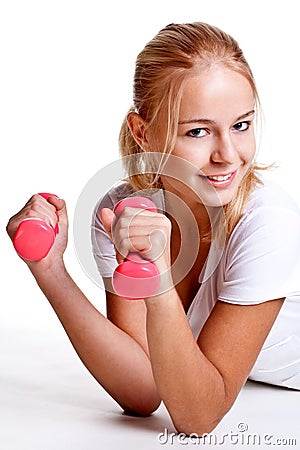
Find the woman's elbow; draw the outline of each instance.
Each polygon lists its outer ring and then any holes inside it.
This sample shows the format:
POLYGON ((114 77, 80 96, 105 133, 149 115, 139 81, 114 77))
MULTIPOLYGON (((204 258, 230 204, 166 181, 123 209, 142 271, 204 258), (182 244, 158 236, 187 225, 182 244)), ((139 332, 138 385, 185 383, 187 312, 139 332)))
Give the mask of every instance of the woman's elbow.
POLYGON ((227 413, 231 408, 232 405, 218 411, 214 413, 209 414, 205 411, 205 407, 197 408, 199 413, 189 412, 183 415, 181 414, 170 414, 173 424, 177 432, 184 434, 188 436, 192 435, 196 435, 200 437, 204 435, 210 434, 217 426, 222 420, 227 413))
POLYGON ((146 417, 150 416, 159 408, 161 401, 159 400, 154 399, 153 401, 147 401, 145 402, 141 401, 138 403, 134 405, 133 404, 129 405, 120 405, 124 412, 124 414, 140 417, 146 417))
POLYGON ((220 419, 213 422, 207 421, 186 421, 186 420, 178 422, 178 423, 173 420, 172 420, 175 428, 178 434, 183 434, 187 436, 196 436, 200 438, 204 435, 210 434, 216 427, 218 424, 222 419, 220 419))

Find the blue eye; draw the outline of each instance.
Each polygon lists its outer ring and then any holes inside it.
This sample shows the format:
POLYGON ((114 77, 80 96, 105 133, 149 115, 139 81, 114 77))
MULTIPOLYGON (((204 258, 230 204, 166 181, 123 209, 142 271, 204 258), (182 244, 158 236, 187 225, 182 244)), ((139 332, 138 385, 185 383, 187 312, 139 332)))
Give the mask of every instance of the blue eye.
POLYGON ((205 129, 203 128, 196 128, 187 132, 187 136, 193 137, 195 138, 199 138, 204 137, 207 133, 205 129))
POLYGON ((249 128, 250 124, 250 122, 246 121, 242 122, 240 122, 236 123, 233 127, 236 131, 245 131, 249 128))

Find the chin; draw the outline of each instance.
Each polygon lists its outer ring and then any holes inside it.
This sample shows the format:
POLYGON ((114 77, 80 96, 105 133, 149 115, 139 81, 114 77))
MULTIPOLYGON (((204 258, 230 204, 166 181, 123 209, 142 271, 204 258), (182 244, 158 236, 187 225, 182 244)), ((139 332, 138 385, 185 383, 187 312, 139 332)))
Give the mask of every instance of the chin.
POLYGON ((219 190, 212 189, 202 185, 201 187, 199 186, 197 190, 195 189, 193 190, 197 192, 198 202, 208 207, 212 207, 216 208, 225 206, 229 203, 236 197, 238 188, 233 189, 233 187, 225 189, 219 190))

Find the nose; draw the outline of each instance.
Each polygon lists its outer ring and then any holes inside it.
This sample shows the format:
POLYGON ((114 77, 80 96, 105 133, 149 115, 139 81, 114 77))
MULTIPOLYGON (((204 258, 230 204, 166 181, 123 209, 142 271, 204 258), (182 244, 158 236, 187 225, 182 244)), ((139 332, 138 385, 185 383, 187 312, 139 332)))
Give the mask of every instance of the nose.
POLYGON ((238 156, 238 152, 232 137, 228 133, 220 136, 215 142, 215 146, 211 154, 211 160, 216 163, 234 164, 238 156))

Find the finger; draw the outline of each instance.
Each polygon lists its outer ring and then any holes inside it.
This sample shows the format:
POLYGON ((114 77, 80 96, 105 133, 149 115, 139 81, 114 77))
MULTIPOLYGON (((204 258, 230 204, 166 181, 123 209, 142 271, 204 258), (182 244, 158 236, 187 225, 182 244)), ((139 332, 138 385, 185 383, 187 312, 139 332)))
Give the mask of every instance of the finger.
POLYGON ((106 231, 110 237, 111 239, 112 235, 112 227, 115 217, 115 213, 114 215, 113 211, 108 208, 103 208, 100 212, 100 219, 106 231))
POLYGON ((115 247, 116 255, 116 259, 118 264, 119 264, 123 263, 127 255, 122 255, 115 247))
POLYGON ((52 195, 48 197, 47 202, 53 206, 55 207, 55 209, 57 220, 56 222, 59 222, 59 226, 68 226, 68 218, 66 204, 64 200, 52 195))
POLYGON ((27 208, 27 212, 26 214, 29 218, 32 217, 40 218, 50 225, 54 228, 59 220, 59 218, 56 206, 52 202, 59 199, 55 196, 50 195, 47 199, 39 194, 35 194, 26 205, 24 212, 27 208))

